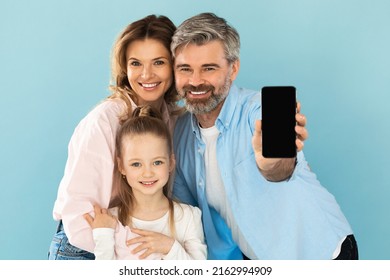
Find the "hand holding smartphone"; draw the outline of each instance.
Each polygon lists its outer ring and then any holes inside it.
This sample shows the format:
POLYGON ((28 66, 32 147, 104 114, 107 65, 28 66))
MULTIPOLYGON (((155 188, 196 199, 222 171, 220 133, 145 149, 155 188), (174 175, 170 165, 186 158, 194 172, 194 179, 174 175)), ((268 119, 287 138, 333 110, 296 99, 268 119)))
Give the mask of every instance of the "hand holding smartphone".
POLYGON ((262 153, 265 158, 291 158, 296 157, 297 152, 295 143, 296 137, 295 127, 296 123, 295 114, 296 116, 296 89, 292 86, 268 86, 262 88, 261 95, 262 121, 262 153))

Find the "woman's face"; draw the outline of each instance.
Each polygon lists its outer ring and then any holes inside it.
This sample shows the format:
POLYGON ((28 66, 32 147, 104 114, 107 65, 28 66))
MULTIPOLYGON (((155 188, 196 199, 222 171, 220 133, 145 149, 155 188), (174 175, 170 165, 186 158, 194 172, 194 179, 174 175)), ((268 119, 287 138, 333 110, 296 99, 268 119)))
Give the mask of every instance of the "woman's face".
POLYGON ((146 39, 144 40, 137 40, 131 43, 127 48, 126 54, 127 68, 127 75, 130 86, 134 90, 138 97, 137 104, 139 106, 148 104, 160 106, 163 100, 165 92, 169 89, 173 81, 173 75, 170 51, 166 49, 162 43, 154 39, 146 39))

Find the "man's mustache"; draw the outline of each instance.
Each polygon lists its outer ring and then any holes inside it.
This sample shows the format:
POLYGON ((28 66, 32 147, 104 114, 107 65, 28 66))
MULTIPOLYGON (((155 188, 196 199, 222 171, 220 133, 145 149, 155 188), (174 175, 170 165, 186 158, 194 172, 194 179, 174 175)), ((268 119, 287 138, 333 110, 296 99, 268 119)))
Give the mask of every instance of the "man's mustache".
POLYGON ((183 87, 182 90, 186 95, 189 91, 193 92, 210 91, 214 92, 215 88, 214 86, 210 85, 201 85, 197 86, 187 85, 183 87))

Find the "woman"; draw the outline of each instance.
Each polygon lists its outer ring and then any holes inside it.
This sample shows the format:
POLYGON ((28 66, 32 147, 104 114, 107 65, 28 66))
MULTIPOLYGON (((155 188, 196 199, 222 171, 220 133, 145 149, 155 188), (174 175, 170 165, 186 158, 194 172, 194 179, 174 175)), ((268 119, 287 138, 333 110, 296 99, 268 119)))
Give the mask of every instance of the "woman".
MULTIPOLYGON (((97 204, 104 208, 114 206, 119 184, 118 180, 114 179, 115 140, 117 131, 121 123, 132 115, 132 111, 138 106, 145 105, 150 105, 160 112, 172 134, 176 118, 182 110, 175 105, 178 98, 175 88, 172 66, 172 58, 169 50, 171 39, 176 27, 167 17, 150 15, 127 26, 115 42, 112 55, 112 79, 113 85, 110 86, 112 93, 108 98, 94 108, 77 126, 70 141, 68 149, 68 158, 63 177, 61 181, 53 211, 53 218, 59 221, 59 226, 50 246, 49 259, 66 260, 72 259, 87 260, 95 258, 93 254, 94 244, 91 228, 82 216, 86 213, 93 213, 93 205, 97 204)), ((128 240, 135 236, 121 226, 116 233, 117 240, 128 240)), ((124 244, 122 249, 117 252, 120 258, 135 258, 124 244)))

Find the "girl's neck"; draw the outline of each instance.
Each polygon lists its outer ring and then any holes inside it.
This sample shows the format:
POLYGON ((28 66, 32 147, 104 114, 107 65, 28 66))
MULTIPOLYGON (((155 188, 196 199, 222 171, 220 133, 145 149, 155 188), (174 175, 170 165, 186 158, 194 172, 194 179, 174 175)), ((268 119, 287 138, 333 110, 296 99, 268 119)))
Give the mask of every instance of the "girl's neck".
POLYGON ((155 220, 160 218, 168 212, 169 208, 169 202, 166 196, 162 194, 161 196, 145 197, 135 197, 135 203, 132 215, 135 218, 142 220, 155 220))

